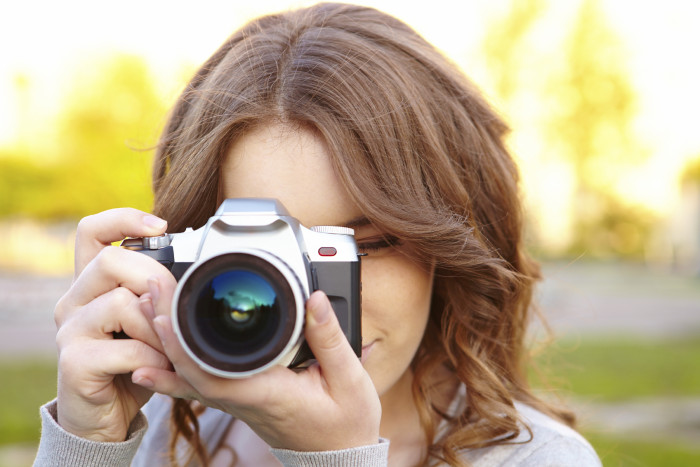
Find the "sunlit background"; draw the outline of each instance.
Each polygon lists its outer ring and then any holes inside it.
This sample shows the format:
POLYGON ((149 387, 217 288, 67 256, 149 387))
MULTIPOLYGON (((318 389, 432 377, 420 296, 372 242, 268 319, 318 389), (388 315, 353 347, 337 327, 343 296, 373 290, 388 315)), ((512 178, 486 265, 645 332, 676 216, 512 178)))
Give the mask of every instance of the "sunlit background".
MULTIPOLYGON (((512 131, 509 142, 520 163, 527 210, 529 247, 556 279, 591 285, 600 296, 600 311, 624 295, 639 300, 619 302, 616 315, 583 307, 602 324, 608 320, 640 326, 639 319, 678 308, 687 314, 677 323, 689 348, 674 349, 675 374, 700 373, 699 355, 700 269, 700 63, 698 59, 700 3, 689 1, 642 2, 630 0, 501 0, 408 2, 396 0, 364 2, 403 19, 451 58, 482 89, 510 123, 512 131), (655 303, 654 309, 635 317, 636 309, 655 303), (660 291, 646 300, 640 289, 660 291)), ((113 3, 67 0, 60 2, 15 2, 3 5, 0 38, 0 274, 9 284, 0 293, 14 293, 9 311, 20 309, 16 284, 52 277, 61 283, 71 274, 75 224, 80 217, 113 207, 128 206, 150 209, 150 167, 153 148, 168 110, 191 73, 240 25, 258 15, 315 3, 267 0, 251 2, 200 0, 196 2, 128 1, 113 3)), ((592 300, 587 289, 561 290, 556 281, 545 284, 543 295, 545 312, 558 308, 581 311, 570 299, 592 300)), ((678 453, 660 448, 653 453, 615 454, 628 445, 605 438, 598 446, 609 451, 616 465, 654 465, 653 457, 661 452, 666 459, 678 453)), ((590 351, 640 357, 648 349, 641 344, 625 349, 600 346, 590 351)), ((697 429, 690 441, 679 448, 681 464, 700 455, 697 429)), ((700 396, 697 378, 685 382, 680 394, 693 401, 700 396)), ((674 388, 642 396, 678 396, 674 388)), ((554 316, 566 331, 578 325, 554 316)), ((575 399, 592 400, 572 387, 575 399)), ((662 336, 664 342, 675 340, 675 334, 662 336)), ((615 331, 625 335, 623 323, 615 331)), ((624 385, 618 398, 630 390, 624 385)))
MULTIPOLYGON (((511 144, 521 163, 534 249, 546 256, 626 257, 698 270, 700 243, 698 180, 700 151, 697 110, 700 106, 700 64, 694 57, 700 37, 694 2, 674 0, 659 4, 629 1, 491 1, 418 3, 386 0, 371 3, 407 21, 458 64, 484 90, 512 124, 511 144)), ((234 29, 253 16, 310 3, 285 1, 180 3, 126 1, 108 9, 96 2, 17 2, 4 8, 5 24, 1 29, 0 92, 0 215, 3 219, 0 266, 59 274, 71 270, 70 251, 60 254, 55 236, 43 237, 45 223, 69 222, 88 214, 119 205, 149 208, 149 157, 165 114, 187 77, 234 29), (20 246, 32 238, 32 252, 20 246)))

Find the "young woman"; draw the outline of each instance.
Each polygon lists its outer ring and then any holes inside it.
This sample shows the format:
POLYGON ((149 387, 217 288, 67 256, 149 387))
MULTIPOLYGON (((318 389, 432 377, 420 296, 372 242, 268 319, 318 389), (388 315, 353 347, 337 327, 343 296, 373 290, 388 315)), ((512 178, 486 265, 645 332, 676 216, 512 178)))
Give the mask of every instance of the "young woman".
POLYGON ((107 211, 82 220, 77 230, 75 282, 56 307, 59 378, 57 400, 42 408, 43 432, 36 465, 315 465, 333 466, 600 465, 591 446, 569 427, 574 418, 533 396, 526 379, 524 339, 538 267, 524 252, 517 169, 504 144, 506 125, 458 70, 406 25, 371 8, 324 3, 310 8, 257 19, 233 35, 198 71, 176 103, 159 145, 154 170, 155 212, 158 217, 126 208, 107 211), (186 355, 174 334, 169 316, 176 281, 166 269, 147 256, 109 245, 125 237, 152 236, 202 226, 225 198, 275 197, 304 225, 344 225, 354 227, 362 258, 362 358, 356 358, 323 292, 314 292, 306 303, 305 337, 318 362, 302 372, 278 366, 247 379, 221 379, 202 370, 186 355), (114 333, 123 331, 132 339, 114 339, 114 333))

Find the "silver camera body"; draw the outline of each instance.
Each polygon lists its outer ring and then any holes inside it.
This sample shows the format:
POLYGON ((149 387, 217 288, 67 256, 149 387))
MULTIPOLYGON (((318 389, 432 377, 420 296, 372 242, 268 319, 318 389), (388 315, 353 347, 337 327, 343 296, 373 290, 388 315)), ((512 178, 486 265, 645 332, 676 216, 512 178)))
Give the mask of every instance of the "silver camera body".
POLYGON ((356 354, 361 356, 360 257, 352 229, 336 226, 305 227, 289 214, 279 201, 272 199, 240 198, 225 200, 204 226, 196 230, 188 228, 186 232, 125 240, 122 246, 150 256, 169 268, 178 281, 172 304, 172 320, 174 330, 187 353, 204 371, 226 378, 248 377, 276 365, 299 367, 312 360, 313 356, 303 338, 305 310, 305 302, 313 291, 322 290, 327 294, 344 332, 356 354))

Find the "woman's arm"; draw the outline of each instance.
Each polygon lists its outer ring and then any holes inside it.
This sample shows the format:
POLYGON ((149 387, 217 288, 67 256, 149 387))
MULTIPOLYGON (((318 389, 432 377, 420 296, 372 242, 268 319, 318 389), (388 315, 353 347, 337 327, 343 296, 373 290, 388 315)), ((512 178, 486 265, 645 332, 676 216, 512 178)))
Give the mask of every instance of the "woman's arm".
POLYGON ((38 450, 34 463, 34 467, 69 467, 93 465, 110 466, 128 466, 133 458, 147 428, 146 418, 140 412, 134 419, 129 427, 125 441, 114 443, 94 441, 76 436, 64 430, 56 421, 57 404, 55 400, 41 407, 42 431, 38 450))
POLYGON ((153 393, 131 381, 131 372, 145 366, 167 369, 171 365, 164 355, 158 338, 141 310, 144 302, 149 300, 147 278, 167 271, 160 264, 140 254, 110 245, 128 236, 160 235, 165 231, 166 222, 134 209, 116 209, 85 218, 79 224, 76 239, 74 282, 56 306, 54 316, 57 325, 58 371, 57 400, 42 409, 43 433, 37 461, 40 465, 52 458, 51 464, 71 453, 86 454, 100 452, 100 464, 109 464, 106 454, 121 456, 131 451, 133 445, 137 445, 145 426, 144 416, 137 416, 140 409, 153 393), (115 338, 121 333, 128 335, 130 339, 115 338))

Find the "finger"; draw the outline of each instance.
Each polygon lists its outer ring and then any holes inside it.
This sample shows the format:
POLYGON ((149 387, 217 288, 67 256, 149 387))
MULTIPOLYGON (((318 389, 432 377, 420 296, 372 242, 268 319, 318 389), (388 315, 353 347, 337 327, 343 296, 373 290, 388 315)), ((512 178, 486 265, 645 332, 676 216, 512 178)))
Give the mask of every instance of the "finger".
POLYGON ((354 390, 349 383, 364 376, 365 371, 351 347, 341 328, 336 316, 326 295, 320 291, 315 291, 307 301, 307 316, 305 328, 305 337, 308 344, 320 366, 322 374, 332 391, 344 389, 354 390))
POLYGON ((163 274, 167 269, 162 265, 148 256, 122 248, 113 246, 103 248, 87 266, 84 271, 75 281, 70 290, 64 298, 71 306, 83 306, 100 296, 117 287, 126 287, 138 296, 142 295, 148 291, 147 279, 155 274, 163 274))
POLYGON ((177 374, 192 387, 197 395, 209 399, 235 399, 237 405, 246 406, 253 406, 269 398, 271 393, 279 393, 283 391, 282 386, 269 383, 273 381, 281 381, 285 378, 295 378, 297 374, 284 367, 273 367, 262 373, 249 378, 237 379, 224 379, 206 372, 187 354, 173 330, 171 314, 171 300, 177 284, 172 276, 159 276, 148 279, 151 298, 155 309, 155 317, 151 323, 160 340, 165 354, 171 362, 177 374))
POLYGON ((154 308, 154 318, 151 324, 160 340, 162 348, 179 374, 195 387, 213 378, 210 375, 203 373, 195 362, 188 356, 176 337, 172 328, 171 311, 172 298, 177 284, 172 276, 163 275, 152 277, 148 279, 149 294, 154 308))
POLYGON ((132 375, 132 382, 152 391, 178 398, 187 399, 196 399, 198 393, 192 386, 175 372, 164 369, 153 367, 144 367, 134 371, 132 375))
POLYGON ((146 367, 160 368, 165 370, 170 368, 170 363, 166 356, 139 340, 126 339, 128 340, 90 340, 86 342, 75 342, 67 348, 63 349, 59 356, 59 364, 62 379, 84 378, 87 374, 100 379, 110 379, 119 374, 127 374, 139 368, 146 367))
POLYGON ((127 288, 119 287, 106 293, 80 308, 70 318, 70 322, 63 322, 57 334, 57 342, 60 348, 64 342, 69 342, 73 339, 81 337, 88 337, 96 339, 114 339, 114 333, 124 333, 129 337, 146 343, 158 351, 162 351, 160 341, 147 318, 140 310, 143 301, 149 299, 148 297, 140 298, 127 288))
POLYGON ((159 338, 164 351, 177 373, 194 387, 199 388, 211 382, 216 377, 202 371, 199 367, 189 356, 181 345, 173 331, 170 318, 162 315, 157 315, 152 324, 155 331, 159 338))
POLYGON ((167 226, 166 221, 150 214, 132 208, 118 208, 83 218, 79 223, 76 235, 75 258, 75 278, 79 276, 83 270, 103 248, 127 237, 138 237, 163 235, 167 226))
POLYGON ((152 323, 155 316, 155 309, 151 297, 150 292, 143 295, 139 298, 139 308, 148 325, 156 339, 156 342, 151 345, 157 350, 164 353, 164 350, 161 343, 160 339, 155 332, 154 328, 152 323))
POLYGON ((172 299, 177 283, 171 275, 152 276, 148 281, 149 292, 154 309, 154 318, 151 323, 161 343, 162 347, 178 373, 195 387, 205 382, 214 379, 212 375, 202 372, 197 365, 187 354, 173 331, 171 313, 172 299))
POLYGON ((148 292, 140 296, 139 301, 139 308, 142 313, 149 323, 149 326, 151 322, 155 317, 155 312, 150 292, 148 292))
POLYGON ((177 286, 177 282, 171 274, 152 274, 146 281, 149 293, 154 309, 154 317, 163 316, 170 318, 171 312, 172 299, 177 286))

